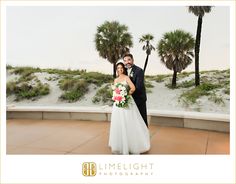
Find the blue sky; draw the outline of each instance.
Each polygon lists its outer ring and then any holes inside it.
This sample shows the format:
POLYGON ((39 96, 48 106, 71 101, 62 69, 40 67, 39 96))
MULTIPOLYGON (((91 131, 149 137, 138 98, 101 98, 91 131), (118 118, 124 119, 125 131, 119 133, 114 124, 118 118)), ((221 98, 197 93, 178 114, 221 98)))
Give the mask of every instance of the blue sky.
MULTIPOLYGON (((9 6, 6 11, 7 53, 7 64, 15 66, 30 66, 46 68, 81 69, 86 69, 89 71, 97 71, 112 74, 112 65, 107 61, 101 58, 95 48, 94 39, 97 27, 106 21, 117 21, 128 26, 129 30, 133 37, 134 46, 130 49, 135 58, 135 63, 141 67, 143 67, 146 55, 142 48, 143 44, 139 43, 139 38, 144 34, 149 33, 153 34, 155 38, 152 44, 155 48, 164 33, 178 29, 182 29, 189 32, 195 37, 197 24, 197 17, 189 13, 186 6, 95 6, 13 6, 9 6)), ((200 59, 200 70, 223 69, 229 68, 229 48, 230 44, 229 29, 230 24, 229 20, 230 16, 229 7, 225 6, 214 6, 211 13, 205 15, 203 20, 200 59)), ((161 63, 156 51, 153 51, 150 57, 146 72, 149 74, 173 73, 169 70, 161 63)), ((185 70, 190 71, 194 70, 194 62, 185 70)))

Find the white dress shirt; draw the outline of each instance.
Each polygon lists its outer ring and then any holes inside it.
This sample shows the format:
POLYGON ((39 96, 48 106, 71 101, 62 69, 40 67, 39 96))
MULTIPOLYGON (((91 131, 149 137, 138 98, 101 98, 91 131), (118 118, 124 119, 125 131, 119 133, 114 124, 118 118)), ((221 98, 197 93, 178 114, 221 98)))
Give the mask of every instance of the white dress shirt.
POLYGON ((132 67, 130 67, 129 69, 128 67, 127 73, 128 71, 128 75, 129 77, 132 70, 132 67))

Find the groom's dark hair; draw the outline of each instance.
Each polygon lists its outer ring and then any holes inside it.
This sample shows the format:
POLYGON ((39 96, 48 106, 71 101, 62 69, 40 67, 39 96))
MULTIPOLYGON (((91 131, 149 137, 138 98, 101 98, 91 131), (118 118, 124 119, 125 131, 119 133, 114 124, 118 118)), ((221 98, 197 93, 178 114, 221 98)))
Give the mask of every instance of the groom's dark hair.
POLYGON ((133 55, 129 53, 125 53, 127 54, 124 54, 123 59, 126 57, 130 57, 133 61, 133 55))

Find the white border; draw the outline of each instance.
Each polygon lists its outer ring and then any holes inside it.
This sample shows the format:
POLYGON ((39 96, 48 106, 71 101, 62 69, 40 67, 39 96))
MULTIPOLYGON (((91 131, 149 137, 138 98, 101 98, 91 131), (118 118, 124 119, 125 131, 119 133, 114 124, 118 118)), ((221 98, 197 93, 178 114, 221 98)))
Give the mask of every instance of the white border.
POLYGON ((19 156, 13 155, 6 155, 6 151, 5 146, 1 147, 1 183, 52 183, 50 182, 59 183, 119 183, 127 182, 140 183, 192 183, 190 182, 198 183, 202 182, 207 183, 235 183, 235 146, 235 95, 235 46, 235 24, 234 20, 235 16, 235 2, 223 1, 177 1, 148 1, 86 1, 69 1, 65 2, 61 1, 34 2, 30 1, 19 1, 15 2, 11 1, 5 1, 1 3, 1 21, 2 33, 1 44, 2 54, 1 59, 2 63, 1 70, 2 87, 1 96, 1 145, 6 144, 6 88, 5 84, 6 78, 6 48, 4 47, 6 42, 6 32, 5 28, 6 18, 6 7, 10 6, 96 6, 174 6, 203 5, 230 6, 231 13, 230 14, 230 62, 231 70, 230 99, 231 97, 230 110, 231 114, 230 117, 231 123, 230 132, 230 143, 231 149, 230 155, 215 156, 211 155, 180 155, 176 156, 170 155, 148 155, 136 156, 92 155, 55 155, 51 156, 39 155, 23 155, 19 156), (99 176, 91 177, 83 177, 81 173, 81 164, 88 161, 99 163, 109 162, 136 163, 137 161, 147 163, 154 162, 154 175, 146 177, 142 176, 130 177, 103 177, 99 176))
POLYGON ((220 6, 231 6, 235 3, 231 1, 233 0, 221 0, 213 1, 202 0, 204 1, 185 0, 171 1, 167 0, 167 1, 160 0, 154 1, 156 0, 151 0, 143 1, 145 0, 139 1, 135 1, 130 0, 126 1, 125 0, 119 1, 101 1, 97 0, 93 1, 88 1, 82 0, 84 1, 3 1, 2 4, 4 7, 7 6, 180 6, 199 5, 220 6))
MULTIPOLYGON (((232 5, 230 8, 230 153, 231 155, 235 155, 235 128, 236 130, 235 124, 236 120, 235 119, 235 93, 235 85, 236 81, 235 68, 235 45, 235 15, 235 3, 233 7, 232 5)), ((234 164, 235 162, 235 157, 234 159, 234 164)), ((234 167, 234 172, 235 170, 235 165, 234 167)))
MULTIPOLYGON (((2 67, 2 66, 6 66, 6 49, 5 45, 6 41, 6 18, 6 8, 2 6, 2 3, 1 5, 1 67, 0 65, 1 73, 1 100, 0 98, 1 106, 1 111, 0 109, 1 115, 0 114, 1 122, 1 133, 0 131, 1 139, 1 160, 0 171, 2 172, 6 163, 5 162, 6 160, 4 159, 6 154, 6 146, 2 146, 2 145, 6 145, 6 122, 6 81, 6 67, 2 67)), ((2 178, 3 174, 1 172, 0 174, 0 183, 2 182, 2 178)))

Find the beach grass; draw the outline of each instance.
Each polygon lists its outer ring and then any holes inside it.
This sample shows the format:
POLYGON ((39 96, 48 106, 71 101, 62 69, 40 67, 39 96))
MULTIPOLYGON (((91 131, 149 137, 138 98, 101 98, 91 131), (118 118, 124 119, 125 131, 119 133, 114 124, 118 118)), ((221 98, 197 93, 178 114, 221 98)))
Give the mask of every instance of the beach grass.
POLYGON ((85 71, 87 70, 73 70, 69 69, 65 70, 61 69, 52 69, 44 68, 46 69, 41 69, 37 67, 37 68, 25 66, 26 67, 14 67, 10 65, 7 65, 7 69, 9 70, 11 69, 12 71, 11 72, 15 74, 23 75, 28 74, 39 72, 45 72, 51 74, 56 74, 64 76, 65 75, 80 75, 87 72, 85 71))
POLYGON ((195 80, 193 79, 191 80, 187 80, 182 82, 178 84, 177 83, 177 88, 189 88, 194 86, 195 84, 195 80))
POLYGON ((16 90, 17 88, 17 82, 15 81, 10 81, 8 82, 7 83, 6 88, 6 92, 7 96, 12 95, 18 90, 16 90))
POLYGON ((220 88, 221 86, 220 84, 204 83, 202 83, 202 84, 194 88, 182 93, 179 98, 181 100, 187 104, 191 104, 196 103, 197 99, 198 99, 203 96, 207 96, 211 94, 211 92, 215 92, 213 90, 220 88))
POLYGON ((98 72, 85 72, 87 73, 83 73, 81 76, 81 78, 82 78, 88 82, 88 83, 93 84, 94 84, 100 87, 102 84, 107 83, 111 83, 113 82, 113 78, 112 75, 103 74, 98 72))
POLYGON ((9 70, 11 70, 11 73, 13 73, 20 76, 17 80, 13 81, 9 81, 6 86, 7 96, 11 95, 15 95, 15 101, 20 101, 24 99, 31 99, 32 101, 38 99, 42 96, 46 95, 50 93, 50 88, 48 84, 46 83, 43 84, 33 73, 38 72, 42 69, 37 68, 27 67, 16 67, 8 66, 9 70))
POLYGON ((57 74, 61 76, 66 76, 70 75, 74 76, 79 75, 79 76, 83 74, 84 73, 86 73, 86 70, 73 70, 69 69, 65 70, 61 69, 43 69, 40 71, 45 72, 51 74, 57 74))
POLYGON ((147 80, 145 80, 145 83, 146 93, 152 93, 151 87, 152 88, 154 88, 154 86, 151 81, 147 80))
POLYGON ((59 77, 54 77, 56 76, 52 77, 45 77, 45 80, 50 81, 55 81, 59 79, 59 77))
POLYGON ((214 93, 211 93, 208 99, 211 101, 212 101, 217 104, 225 105, 225 103, 223 99, 223 96, 221 95, 217 95, 217 94, 213 92, 214 93))
POLYGON ((12 70, 11 72, 17 75, 17 74, 23 76, 28 76, 32 74, 37 72, 41 72, 41 69, 40 68, 26 67, 12 67, 11 70, 12 70))
POLYGON ((60 89, 64 91, 64 92, 59 98, 62 100, 64 100, 70 103, 73 102, 77 101, 82 97, 85 95, 88 90, 88 87, 89 85, 86 80, 82 79, 66 78, 63 79, 58 82, 60 89))
POLYGON ((49 86, 48 84, 42 84, 41 82, 37 82, 35 85, 31 85, 26 82, 23 82, 19 83, 10 81, 10 82, 7 83, 7 96, 10 95, 14 94, 16 97, 15 101, 19 101, 24 99, 28 99, 35 100, 42 96, 49 94, 50 91, 49 86))
MULTIPOLYGON (((13 73, 19 77, 7 82, 7 96, 11 95, 15 95, 18 102, 24 99, 28 99, 35 100, 40 98, 45 95, 50 94, 50 88, 47 81, 55 82, 62 91, 62 95, 57 97, 60 100, 68 102, 75 102, 81 100, 86 94, 90 90, 89 86, 94 84, 94 90, 96 91, 94 97, 91 99, 92 103, 101 103, 109 105, 113 103, 111 99, 112 95, 110 85, 113 81, 112 75, 103 74, 98 72, 88 72, 85 70, 74 70, 48 69, 44 69, 29 67, 14 67, 10 65, 5 66, 11 75, 13 73), (37 78, 38 74, 35 73, 42 73, 41 75, 47 74, 44 78, 37 78)), ((177 84, 175 88, 172 88, 171 84, 172 74, 150 75, 145 75, 145 85, 147 93, 153 93, 156 83, 164 83, 166 87, 172 90, 181 90, 181 94, 177 97, 178 101, 181 101, 188 105, 196 103, 202 97, 207 96, 208 100, 220 105, 224 104, 225 99, 229 99, 228 96, 230 93, 230 69, 225 70, 213 70, 200 72, 200 79, 201 81, 200 86, 195 87, 194 72, 182 72, 177 75, 177 84)))
POLYGON ((6 65, 6 69, 9 70, 13 68, 11 65, 6 65))
POLYGON ((186 71, 179 73, 178 75, 178 79, 179 79, 183 78, 188 77, 192 74, 194 74, 194 72, 184 72, 186 71))
POLYGON ((67 91, 62 94, 59 98, 62 100, 64 100, 70 103, 72 102, 76 102, 77 101, 83 96, 84 96, 85 92, 84 92, 80 90, 76 91, 77 90, 73 90, 71 91, 67 91))
POLYGON ((93 103, 98 103, 102 102, 104 104, 108 105, 112 105, 113 101, 112 100, 112 91, 111 86, 110 84, 106 84, 103 88, 102 86, 100 89, 99 88, 92 100, 93 103))
POLYGON ((228 86, 223 90, 225 94, 230 95, 230 87, 228 86))
POLYGON ((152 76, 148 75, 144 77, 149 80, 158 82, 159 83, 166 81, 164 80, 172 76, 171 74, 162 74, 160 75, 156 75, 152 76))
POLYGON ((154 86, 150 81, 146 80, 145 83, 145 88, 153 88, 154 86))

